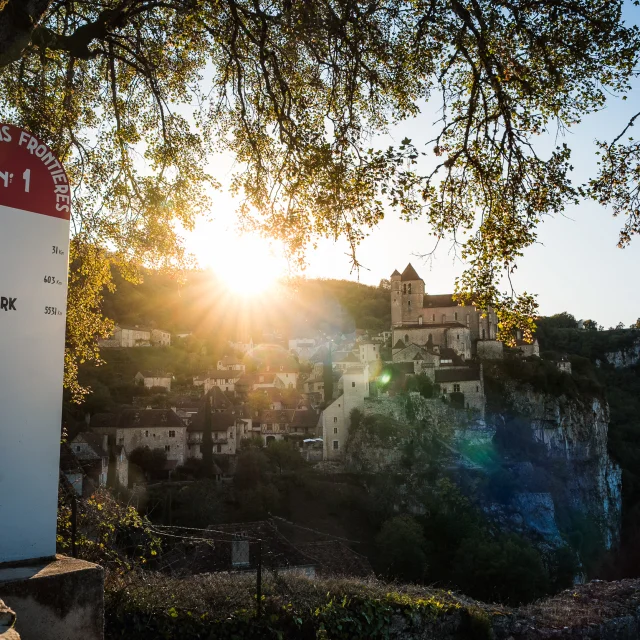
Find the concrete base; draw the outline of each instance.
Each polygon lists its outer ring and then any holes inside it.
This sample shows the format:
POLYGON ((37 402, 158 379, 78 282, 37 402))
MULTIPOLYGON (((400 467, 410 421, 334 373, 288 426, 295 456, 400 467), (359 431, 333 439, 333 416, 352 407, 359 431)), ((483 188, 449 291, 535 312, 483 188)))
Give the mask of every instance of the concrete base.
POLYGON ((104 640, 104 573, 100 566, 88 562, 57 555, 55 559, 37 564, 16 566, 0 566, 0 597, 16 614, 15 630, 20 634, 21 640, 104 640))

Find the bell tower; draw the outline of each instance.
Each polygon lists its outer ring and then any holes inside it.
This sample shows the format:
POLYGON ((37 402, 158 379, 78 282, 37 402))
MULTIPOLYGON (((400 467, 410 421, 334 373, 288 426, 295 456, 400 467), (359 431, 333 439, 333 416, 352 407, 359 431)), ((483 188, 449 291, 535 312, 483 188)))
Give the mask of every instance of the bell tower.
POLYGON ((422 315, 424 301, 425 287, 424 282, 417 273, 410 262, 400 277, 401 291, 401 311, 401 320, 403 324, 407 324, 418 323, 419 319, 422 315))
POLYGON ((402 323, 402 291, 401 274, 396 269, 390 277, 391 289, 391 319, 392 327, 400 326, 402 323))

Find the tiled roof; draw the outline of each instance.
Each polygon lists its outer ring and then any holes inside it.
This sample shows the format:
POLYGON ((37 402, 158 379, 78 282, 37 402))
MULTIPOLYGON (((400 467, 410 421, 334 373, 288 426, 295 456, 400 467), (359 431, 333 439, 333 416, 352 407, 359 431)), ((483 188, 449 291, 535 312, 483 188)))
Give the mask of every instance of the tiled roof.
POLYGON ((359 363, 359 358, 352 352, 337 352, 332 355, 332 361, 335 362, 359 363))
POLYGON ((426 322, 421 324, 417 323, 408 324, 404 324, 398 327, 394 328, 399 331, 403 329, 414 329, 418 328, 422 329, 429 328, 462 328, 467 329, 466 325, 456 321, 440 323, 426 322))
POLYGON ((413 267, 410 262, 404 271, 401 276, 401 281, 410 281, 421 280, 420 276, 419 276, 413 267))
POLYGON ((171 378, 173 374, 165 372, 147 370, 143 370, 138 372, 145 378, 171 378))
POLYGON ((453 300, 453 294, 441 294, 437 295, 424 295, 423 308, 441 308, 462 306, 453 300))
POLYGON ((90 425, 92 428, 103 427, 116 427, 119 419, 119 415, 115 413, 98 413, 91 416, 90 421, 90 425))
POLYGON ((391 275, 391 277, 400 276, 401 276, 400 272, 396 269, 391 275))
POLYGON ((76 472, 82 473, 82 471, 78 460, 74 454, 68 443, 61 443, 60 448, 60 471, 69 473, 76 472))
POLYGON ((207 378, 212 379, 236 379, 240 378, 243 374, 242 370, 214 370, 207 373, 207 378))
POLYGON ((479 381, 480 377, 479 370, 473 367, 466 368, 446 369, 441 368, 435 370, 435 382, 438 383, 457 382, 468 381, 479 381))
MULTIPOLYGON (((108 451, 104 450, 103 445, 104 437, 100 434, 88 432, 80 432, 72 442, 72 444, 78 441, 85 442, 94 453, 94 459, 108 457, 108 451)), ((85 454, 75 452, 74 454, 78 460, 83 461, 87 459, 85 454)))
POLYGON ((139 410, 125 410, 120 414, 117 426, 119 428, 172 427, 184 427, 184 424, 174 411, 170 410, 154 409, 141 409, 139 410))

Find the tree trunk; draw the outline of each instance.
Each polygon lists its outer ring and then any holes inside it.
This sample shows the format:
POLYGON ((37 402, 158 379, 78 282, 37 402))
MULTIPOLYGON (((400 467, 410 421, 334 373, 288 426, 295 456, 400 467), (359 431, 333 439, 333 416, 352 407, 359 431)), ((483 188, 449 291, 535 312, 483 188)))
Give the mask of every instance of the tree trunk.
POLYGON ((21 58, 25 49, 29 44, 34 30, 47 11, 52 0, 4 0, 0 0, 0 69, 21 58))

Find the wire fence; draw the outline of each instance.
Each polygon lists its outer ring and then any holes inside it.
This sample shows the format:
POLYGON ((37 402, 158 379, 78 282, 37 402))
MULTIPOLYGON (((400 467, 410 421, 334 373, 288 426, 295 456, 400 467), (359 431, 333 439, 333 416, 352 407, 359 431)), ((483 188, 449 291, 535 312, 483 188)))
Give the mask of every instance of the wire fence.
POLYGON ((242 581, 246 589, 247 579, 255 585, 256 615, 262 615, 265 573, 269 574, 270 585, 286 572, 314 577, 318 570, 325 570, 328 575, 348 575, 369 576, 372 572, 367 558, 351 549, 358 541, 330 534, 275 517, 263 521, 214 525, 204 528, 157 524, 141 517, 132 506, 120 504, 107 490, 98 490, 89 499, 80 497, 73 486, 61 473, 58 527, 60 552, 92 561, 116 570, 121 579, 131 572, 131 580, 135 580, 136 569, 143 568, 178 579, 200 575, 244 574, 242 581))

